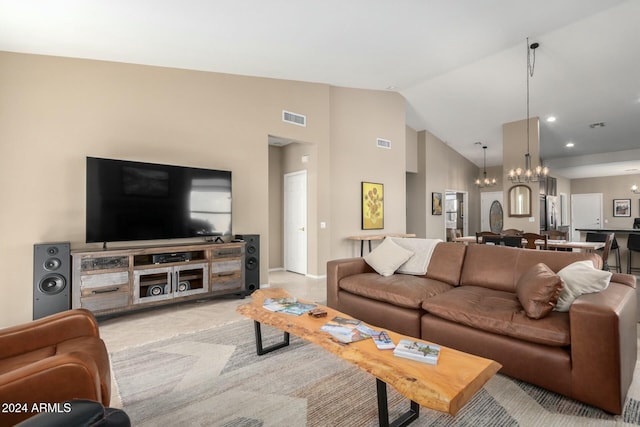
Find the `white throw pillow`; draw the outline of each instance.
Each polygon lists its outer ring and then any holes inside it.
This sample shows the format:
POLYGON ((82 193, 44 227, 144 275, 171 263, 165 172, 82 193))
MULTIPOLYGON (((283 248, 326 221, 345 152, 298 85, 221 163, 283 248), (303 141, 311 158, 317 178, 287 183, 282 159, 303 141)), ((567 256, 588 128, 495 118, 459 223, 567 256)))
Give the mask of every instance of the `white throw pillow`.
POLYGON ((412 251, 403 248, 395 243, 389 238, 385 238, 383 242, 379 245, 371 252, 364 257, 365 262, 371 266, 377 273, 383 276, 392 276, 396 270, 413 255, 412 251))
POLYGON ((413 275, 422 275, 426 274, 430 260, 436 245, 443 241, 440 239, 408 238, 396 238, 392 238, 393 242, 406 249, 414 252, 414 255, 397 269, 398 273, 413 275))
POLYGON ((564 284, 554 310, 564 312, 569 311, 571 305, 575 299, 584 294, 599 292, 607 288, 610 282, 612 276, 611 272, 596 269, 591 261, 587 260, 573 263, 560 270, 557 274, 563 280, 564 284))

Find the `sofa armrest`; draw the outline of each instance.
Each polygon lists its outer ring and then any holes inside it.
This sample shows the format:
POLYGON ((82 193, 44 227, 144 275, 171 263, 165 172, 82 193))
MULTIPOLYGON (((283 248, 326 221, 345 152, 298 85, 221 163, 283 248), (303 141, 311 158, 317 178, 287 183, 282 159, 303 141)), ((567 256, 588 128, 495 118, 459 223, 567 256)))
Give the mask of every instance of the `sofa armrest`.
POLYGON ((55 403, 76 398, 91 399, 107 405, 110 403, 102 395, 99 370, 96 364, 89 355, 81 352, 74 352, 61 355, 55 355, 7 372, 0 374, 0 402, 8 402, 19 403, 27 409, 26 414, 24 411, 1 414, 0 425, 12 425, 35 414, 31 410, 41 403, 55 403))
POLYGON ((612 413, 621 414, 627 391, 630 386, 637 357, 637 320, 636 315, 637 305, 636 288, 612 281, 608 288, 601 292, 583 295, 576 299, 570 310, 572 370, 572 386, 574 397, 585 402, 594 404, 612 413))
POLYGON ((99 337, 99 333, 97 321, 91 312, 85 309, 74 309, 55 314, 27 323, 0 330, 0 359, 20 355, 41 348, 54 345, 60 342, 75 338, 86 336, 92 336, 99 337))
POLYGON ((342 278, 353 275, 370 272, 374 272, 374 270, 365 262, 363 258, 348 258, 329 261, 327 264, 327 305, 332 308, 337 309, 338 287, 339 282, 342 278))
POLYGON ((638 287, 636 285, 637 281, 636 276, 630 274, 620 273, 612 273, 611 282, 612 282, 620 283, 634 288, 638 287))

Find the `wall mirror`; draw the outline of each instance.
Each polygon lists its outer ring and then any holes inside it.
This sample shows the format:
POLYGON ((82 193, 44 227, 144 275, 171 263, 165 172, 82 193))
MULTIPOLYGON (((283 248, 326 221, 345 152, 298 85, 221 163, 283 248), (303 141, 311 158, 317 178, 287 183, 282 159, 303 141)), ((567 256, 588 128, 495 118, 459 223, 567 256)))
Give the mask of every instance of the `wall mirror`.
POLYGON ((531 206, 531 189, 525 185, 514 185, 509 191, 509 217, 532 217, 531 206))

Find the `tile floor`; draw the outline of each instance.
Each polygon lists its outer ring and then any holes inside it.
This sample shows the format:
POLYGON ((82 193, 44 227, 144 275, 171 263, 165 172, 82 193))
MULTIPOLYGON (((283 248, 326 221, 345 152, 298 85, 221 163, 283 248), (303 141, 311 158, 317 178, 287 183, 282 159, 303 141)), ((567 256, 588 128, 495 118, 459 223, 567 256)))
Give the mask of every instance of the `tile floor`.
MULTIPOLYGON (((235 311, 237 306, 247 303, 250 297, 243 299, 233 296, 226 296, 213 299, 202 300, 179 304, 126 314, 111 318, 99 320, 100 333, 110 353, 121 351, 126 348, 160 340, 181 334, 188 333, 213 327, 243 318, 235 311)), ((319 302, 326 302, 326 279, 313 279, 298 274, 282 271, 270 273, 268 286, 274 288, 284 288, 292 295, 302 299, 319 302)), ((117 387, 112 377, 112 393, 111 406, 118 408, 122 407, 117 387)))
MULTIPOLYGON (((180 334, 209 328, 239 319, 243 316, 236 313, 236 307, 249 302, 249 297, 240 300, 237 296, 225 296, 219 298, 200 300, 121 315, 116 317, 100 320, 100 333, 110 352, 116 352, 125 348, 159 340, 180 334)), ((274 288, 285 288, 291 295, 304 299, 321 302, 326 300, 326 280, 309 278, 301 275, 284 271, 270 272, 268 286, 274 288)))

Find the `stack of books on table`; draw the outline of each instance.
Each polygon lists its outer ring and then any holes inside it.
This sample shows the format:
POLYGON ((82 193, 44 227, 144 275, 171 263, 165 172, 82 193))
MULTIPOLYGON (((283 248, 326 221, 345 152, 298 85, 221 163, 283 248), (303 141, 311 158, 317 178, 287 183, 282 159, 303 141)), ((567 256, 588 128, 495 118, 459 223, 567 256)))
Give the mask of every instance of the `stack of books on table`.
POLYGON ((264 308, 270 311, 289 314, 296 315, 300 315, 307 312, 311 310, 317 306, 316 304, 302 303, 297 301, 296 297, 291 297, 287 298, 269 298, 264 300, 263 307, 264 308))
POLYGON ((431 364, 437 364, 440 351, 440 346, 433 344, 427 343, 404 339, 402 339, 394 350, 394 355, 396 356, 431 364))

